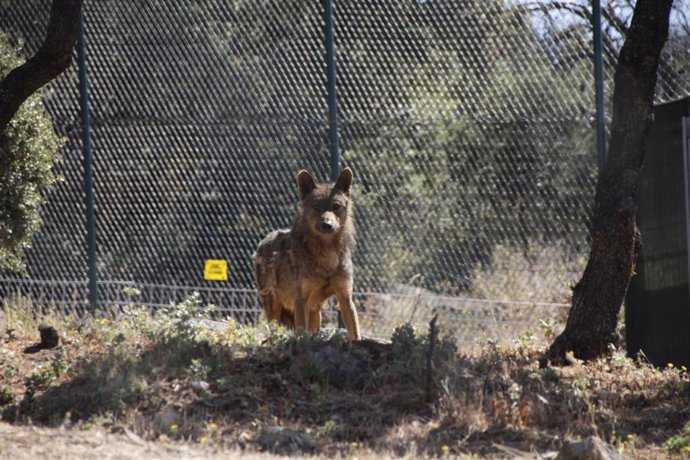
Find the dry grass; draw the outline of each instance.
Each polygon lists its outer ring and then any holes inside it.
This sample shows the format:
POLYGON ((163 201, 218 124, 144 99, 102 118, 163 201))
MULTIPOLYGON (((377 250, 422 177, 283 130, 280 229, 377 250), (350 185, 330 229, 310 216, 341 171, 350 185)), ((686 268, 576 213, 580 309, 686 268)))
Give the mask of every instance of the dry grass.
POLYGON ((595 434, 630 455, 641 458, 665 457, 673 450, 683 456, 690 441, 683 429, 689 414, 690 385, 686 369, 671 368, 660 370, 619 355, 587 365, 577 363, 565 369, 538 369, 538 352, 522 341, 508 349, 488 340, 479 354, 459 355, 449 340, 436 341, 430 385, 427 376, 429 337, 404 326, 395 331, 391 344, 368 349, 354 346, 340 336, 292 336, 277 328, 250 328, 230 322, 219 328, 199 327, 197 302, 193 299, 168 311, 153 315, 144 310, 132 309, 115 317, 58 320, 63 344, 58 348, 27 355, 23 350, 37 341, 37 322, 30 304, 15 305, 0 311, 0 410, 7 425, 0 425, 0 432, 15 433, 7 439, 21 439, 2 448, 26 449, 34 431, 55 429, 41 439, 58 444, 88 444, 88 436, 113 441, 112 449, 124 449, 121 458, 127 458, 128 441, 164 453, 179 448, 178 456, 193 458, 196 445, 204 456, 227 453, 259 456, 258 438, 265 428, 276 426, 292 429, 313 438, 319 457, 356 456, 361 458, 458 456, 476 458, 553 456, 564 440, 595 434))
POLYGON ((570 303, 571 289, 586 266, 586 257, 572 255, 563 247, 557 243, 544 244, 531 241, 526 248, 504 245, 498 245, 494 248, 491 263, 486 266, 480 266, 475 270, 469 296, 481 299, 499 299, 510 301, 541 303, 570 303))

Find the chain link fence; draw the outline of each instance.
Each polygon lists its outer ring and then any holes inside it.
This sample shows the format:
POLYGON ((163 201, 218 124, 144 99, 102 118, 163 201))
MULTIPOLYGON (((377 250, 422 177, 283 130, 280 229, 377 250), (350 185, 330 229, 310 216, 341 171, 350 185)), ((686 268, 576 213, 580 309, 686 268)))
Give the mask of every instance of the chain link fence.
MULTIPOLYGON (((585 1, 491 1, 400 0, 385 2, 333 1, 342 163, 354 168, 358 246, 355 259, 357 302, 366 334, 385 335, 406 320, 423 326, 437 310, 447 330, 468 344, 478 336, 510 338, 543 325, 558 328, 565 316, 570 287, 583 269, 588 249, 588 222, 596 175, 594 86, 590 3, 585 1)), ((251 254, 266 232, 290 225, 296 208, 295 173, 304 167, 325 181, 330 175, 323 3, 314 1, 116 0, 85 2, 86 34, 97 226, 99 295, 102 306, 136 302, 159 307, 193 292, 243 321, 257 322, 260 311, 253 288, 251 254), (205 259, 227 259, 230 280, 218 283, 202 279, 205 259)), ((54 168, 63 179, 48 193, 43 226, 27 253, 26 270, 21 273, 4 273, 0 282, 6 299, 20 295, 38 303, 83 310, 88 302, 83 163, 76 65, 44 91, 44 100, 57 132, 65 138, 63 161, 54 168)), ((690 94, 688 1, 677 2, 671 35, 660 69, 658 100, 669 100, 690 94)), ((27 0, 22 2, 0 1, 0 29, 28 55, 37 49, 44 34, 49 1, 27 0)), ((603 16, 606 87, 611 95, 613 68, 631 13, 630 3, 606 2, 603 16)))

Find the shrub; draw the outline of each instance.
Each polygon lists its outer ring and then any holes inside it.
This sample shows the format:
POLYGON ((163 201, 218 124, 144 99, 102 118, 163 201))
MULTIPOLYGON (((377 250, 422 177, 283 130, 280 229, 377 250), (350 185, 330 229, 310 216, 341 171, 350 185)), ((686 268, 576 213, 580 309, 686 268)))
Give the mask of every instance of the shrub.
MULTIPOLYGON (((20 270, 23 265, 24 250, 30 244, 32 236, 41 226, 40 208, 44 201, 44 193, 56 180, 51 168, 58 157, 58 152, 62 142, 55 132, 39 95, 35 94, 24 103, 4 132, 0 134, 0 269, 20 270)), ((21 63, 16 51, 9 43, 5 36, 0 33, 0 78, 4 78, 8 72, 21 63)))

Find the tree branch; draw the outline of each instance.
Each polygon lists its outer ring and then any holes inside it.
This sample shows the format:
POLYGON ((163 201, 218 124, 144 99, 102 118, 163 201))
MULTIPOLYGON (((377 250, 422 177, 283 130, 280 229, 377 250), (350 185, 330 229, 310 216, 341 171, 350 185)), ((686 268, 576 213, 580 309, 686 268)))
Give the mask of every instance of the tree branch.
POLYGON ((65 70, 70 65, 72 58, 72 51, 76 45, 80 12, 83 0, 53 0, 45 40, 35 55, 20 66, 8 73, 0 83, 0 133, 4 132, 9 123, 26 99, 65 70))

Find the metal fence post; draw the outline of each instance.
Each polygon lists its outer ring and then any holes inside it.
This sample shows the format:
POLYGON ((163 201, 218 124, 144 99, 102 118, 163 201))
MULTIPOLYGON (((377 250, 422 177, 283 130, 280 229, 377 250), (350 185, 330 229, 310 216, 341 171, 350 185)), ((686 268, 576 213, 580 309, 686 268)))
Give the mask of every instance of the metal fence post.
MULTIPOLYGON (((340 157, 338 133, 337 97, 336 82, 336 73, 334 43, 333 4, 333 0, 325 0, 325 41, 326 49, 328 100, 329 118, 329 136, 331 167, 331 180, 336 181, 340 173, 340 157)), ((338 327, 343 329, 344 325, 340 311, 338 311, 338 327)))
POLYGON ((325 0, 325 33, 327 70, 327 74, 329 121, 329 134, 331 161, 331 178, 334 182, 338 177, 340 173, 340 158, 338 134, 337 95, 336 86, 336 73, 334 43, 333 8, 333 0, 325 0))
POLYGON ((604 96, 602 36, 601 25, 601 9, 600 0, 592 0, 592 7, 594 62, 596 110, 596 128, 597 136, 596 140, 597 152, 597 162, 600 175, 603 170, 606 153, 606 128, 604 96))
POLYGON ((83 5, 80 14, 78 41, 78 58, 82 132, 82 137, 84 153, 84 178, 86 205, 87 229, 88 273, 89 306, 94 313, 98 306, 97 264, 96 257, 96 239, 94 193, 93 168, 93 157, 92 152, 89 113, 88 90, 87 72, 85 50, 85 31, 83 5))

